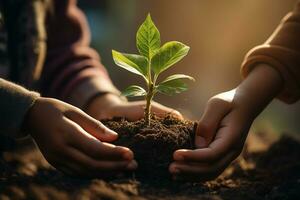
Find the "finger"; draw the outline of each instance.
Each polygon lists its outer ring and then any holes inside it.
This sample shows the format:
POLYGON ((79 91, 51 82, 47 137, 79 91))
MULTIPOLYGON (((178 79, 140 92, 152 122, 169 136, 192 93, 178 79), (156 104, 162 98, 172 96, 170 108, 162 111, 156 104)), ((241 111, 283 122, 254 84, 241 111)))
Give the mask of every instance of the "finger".
POLYGON ((215 178, 213 175, 213 174, 206 172, 210 170, 209 169, 208 167, 200 166, 193 166, 175 163, 172 163, 169 168, 169 170, 172 175, 173 179, 178 181, 179 180, 199 181, 205 181, 210 180, 215 178), (204 172, 205 170, 205 174, 204 172))
MULTIPOLYGON (((114 116, 122 116, 129 120, 130 121, 135 121, 143 118, 145 113, 145 101, 134 101, 136 102, 131 102, 128 104, 124 106, 116 107, 118 108, 114 110, 112 114, 114 116)), ((175 110, 162 105, 152 101, 151 112, 160 117, 164 117, 168 114, 172 115, 180 119, 183 119, 182 115, 177 111, 175 110)))
POLYGON ((165 117, 167 113, 168 114, 169 114, 179 119, 183 119, 183 118, 182 114, 178 111, 169 107, 167 107, 163 105, 156 102, 154 102, 152 103, 151 112, 152 112, 156 115, 160 117, 165 117))
POLYGON ((66 175, 74 177, 75 177, 87 178, 91 176, 89 176, 86 174, 82 174, 88 172, 88 170, 82 166, 77 164, 75 161, 70 159, 71 158, 67 156, 66 159, 69 161, 67 162, 59 161, 54 165, 53 166, 59 171, 66 175))
POLYGON ((143 102, 139 101, 134 101, 136 102, 131 102, 124 106, 119 107, 114 115, 118 116, 119 115, 125 117, 127 120, 132 121, 136 121, 143 118, 144 116, 144 111, 145 107, 143 102))
POLYGON ((69 139, 69 144, 73 147, 86 154, 96 159, 115 160, 132 160, 133 158, 133 152, 127 148, 125 147, 117 146, 108 143, 102 142, 98 140, 92 136, 90 136, 87 132, 74 122, 66 118, 65 120, 66 122, 64 126, 64 131, 68 132, 71 136, 69 139))
POLYGON ((191 180, 204 181, 213 179, 220 175, 231 162, 237 157, 235 152, 231 151, 233 152, 228 153, 225 157, 218 161, 210 164, 202 163, 197 163, 189 162, 185 163, 181 162, 173 162, 169 167, 169 171, 178 179, 187 179, 191 180))
POLYGON ((127 161, 120 161, 100 160, 96 160, 81 152, 75 148, 69 148, 68 153, 69 154, 71 159, 81 166, 85 167, 85 168, 93 170, 110 171, 116 171, 133 170, 137 168, 137 164, 135 160, 127 161))
POLYGON ((217 160, 218 156, 217 153, 210 148, 204 148, 202 149, 197 149, 193 150, 185 149, 176 150, 173 155, 174 160, 176 161, 195 162, 214 162, 212 161, 217 160))
POLYGON ((111 142, 117 139, 118 138, 118 134, 115 131, 111 130, 104 125, 99 121, 91 117, 82 111, 78 109, 76 111, 75 109, 67 113, 67 117, 68 117, 79 125, 87 132, 92 135, 96 138, 102 141, 109 142, 111 142))
POLYGON ((218 130, 218 132, 214 140, 207 148, 197 149, 195 150, 181 149, 174 152, 173 157, 175 161, 199 162, 213 162, 222 158, 226 153, 232 151, 230 150, 235 150, 239 147, 235 146, 236 140, 239 140, 239 138, 233 138, 239 130, 238 127, 230 126, 224 126, 218 130))
POLYGON ((230 103, 227 102, 223 100, 218 99, 214 99, 209 101, 205 109, 204 113, 199 122, 197 128, 196 132, 195 143, 196 147, 201 148, 207 147, 211 142, 215 136, 218 129, 223 118, 227 115, 231 108, 230 103))
POLYGON ((69 174, 73 174, 77 176, 93 177, 97 176, 98 177, 108 177, 114 175, 115 175, 119 172, 124 171, 129 171, 133 170, 137 168, 137 164, 135 160, 129 161, 118 161, 96 160, 81 152, 74 148, 68 148, 67 152, 65 153, 69 156, 68 157, 69 162, 68 162, 61 166, 65 166, 64 169, 67 169, 69 174))

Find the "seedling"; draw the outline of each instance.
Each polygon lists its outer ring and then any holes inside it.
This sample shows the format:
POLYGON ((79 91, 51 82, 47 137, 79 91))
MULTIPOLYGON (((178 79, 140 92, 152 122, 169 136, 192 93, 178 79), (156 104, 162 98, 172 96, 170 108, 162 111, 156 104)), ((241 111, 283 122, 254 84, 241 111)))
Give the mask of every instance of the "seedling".
POLYGON ((146 100, 145 115, 145 123, 150 126, 151 113, 150 112, 152 99, 157 92, 168 95, 172 95, 176 93, 180 93, 187 90, 187 85, 183 81, 184 79, 193 80, 195 79, 190 76, 182 74, 175 74, 168 77, 164 80, 158 83, 158 79, 159 75, 186 56, 190 48, 181 42, 175 41, 168 42, 161 46, 160 32, 152 21, 150 14, 149 13, 145 20, 139 28, 136 35, 136 44, 140 55, 134 54, 121 53, 112 49, 112 54, 115 64, 131 72, 139 75, 143 77, 146 83, 147 91, 143 88, 137 85, 133 85, 124 90, 122 94, 128 97, 144 96, 146 100))

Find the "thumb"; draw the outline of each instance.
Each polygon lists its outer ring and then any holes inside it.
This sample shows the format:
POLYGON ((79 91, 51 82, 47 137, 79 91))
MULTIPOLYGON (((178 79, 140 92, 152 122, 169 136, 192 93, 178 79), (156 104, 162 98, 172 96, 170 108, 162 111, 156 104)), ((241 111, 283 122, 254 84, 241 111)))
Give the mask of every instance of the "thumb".
POLYGON ((151 111, 158 116, 163 117, 167 114, 169 114, 179 119, 183 119, 183 118, 182 114, 178 111, 169 107, 163 105, 156 102, 153 102, 152 105, 151 111))
MULTIPOLYGON (((119 106, 115 107, 113 113, 112 111, 112 116, 122 116, 131 121, 135 121, 144 118, 145 108, 145 101, 137 101, 133 102, 130 102, 124 105, 119 106)), ((170 114, 180 119, 183 119, 183 116, 177 111, 171 108, 162 105, 158 103, 153 101, 151 105, 151 112, 160 117, 164 117, 166 114, 170 114)))
POLYGON ((99 121, 93 118, 79 109, 76 108, 72 110, 67 112, 66 115, 67 117, 76 123, 80 126, 87 132, 93 136, 101 141, 106 142, 111 142, 117 139, 118 138, 118 134, 114 131, 108 128, 99 121))
POLYGON ((204 148, 208 146, 212 141, 214 138, 222 120, 228 113, 229 112, 231 107, 229 103, 220 99, 213 99, 208 102, 203 115, 202 116, 197 126, 195 141, 195 144, 197 148, 204 148))

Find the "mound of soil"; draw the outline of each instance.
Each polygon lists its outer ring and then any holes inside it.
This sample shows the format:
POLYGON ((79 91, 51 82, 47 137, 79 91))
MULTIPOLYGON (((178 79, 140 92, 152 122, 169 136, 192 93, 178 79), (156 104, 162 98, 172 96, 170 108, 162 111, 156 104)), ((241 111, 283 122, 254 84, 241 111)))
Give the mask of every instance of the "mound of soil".
POLYGON ((132 122, 130 122, 123 118, 115 118, 111 120, 104 120, 103 122, 106 126, 115 131, 119 134, 119 139, 114 143, 117 145, 128 147, 134 152, 135 158, 139 165, 138 169, 136 172, 137 177, 149 178, 154 181, 155 177, 160 179, 169 177, 168 166, 173 160, 173 152, 178 149, 194 149, 194 137, 196 124, 187 120, 180 120, 169 115, 164 118, 153 116, 151 120, 151 125, 147 126, 143 120, 132 122))

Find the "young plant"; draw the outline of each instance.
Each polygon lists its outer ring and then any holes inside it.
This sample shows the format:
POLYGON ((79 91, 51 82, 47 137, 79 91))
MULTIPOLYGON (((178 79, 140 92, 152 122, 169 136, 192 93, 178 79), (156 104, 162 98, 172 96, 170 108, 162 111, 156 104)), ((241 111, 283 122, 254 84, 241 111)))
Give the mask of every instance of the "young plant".
POLYGON ((183 81, 184 79, 195 80, 191 76, 180 74, 175 74, 168 77, 164 80, 158 83, 158 79, 159 75, 186 56, 190 48, 182 43, 177 41, 168 42, 161 46, 160 33, 151 18, 150 14, 148 14, 147 18, 139 28, 136 35, 136 44, 140 55, 121 53, 112 49, 112 54, 115 64, 131 72, 139 75, 143 77, 146 83, 147 91, 142 87, 135 85, 129 86, 122 94, 129 97, 144 96, 146 100, 145 115, 145 123, 150 126, 151 113, 150 112, 152 99, 157 92, 168 95, 171 95, 182 92, 187 90, 187 86, 183 81))

